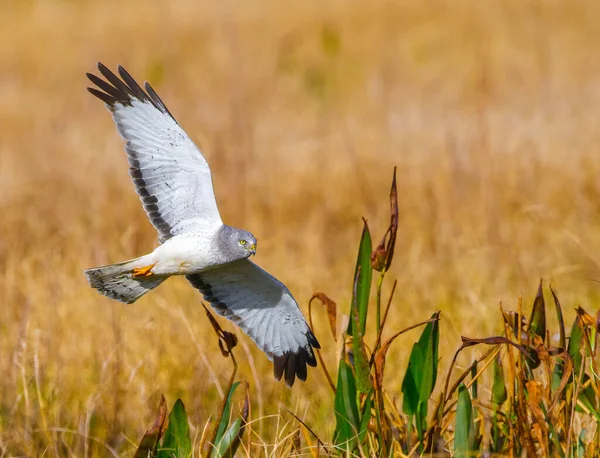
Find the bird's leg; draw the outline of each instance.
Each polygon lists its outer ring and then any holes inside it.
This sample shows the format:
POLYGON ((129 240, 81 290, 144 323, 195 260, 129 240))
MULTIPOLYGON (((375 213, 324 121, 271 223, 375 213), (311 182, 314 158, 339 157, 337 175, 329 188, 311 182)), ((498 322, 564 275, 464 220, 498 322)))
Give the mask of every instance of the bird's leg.
POLYGON ((157 263, 153 263, 153 264, 139 268, 134 268, 133 271, 133 276, 134 278, 139 277, 150 277, 153 275, 151 271, 152 269, 156 264, 157 263))

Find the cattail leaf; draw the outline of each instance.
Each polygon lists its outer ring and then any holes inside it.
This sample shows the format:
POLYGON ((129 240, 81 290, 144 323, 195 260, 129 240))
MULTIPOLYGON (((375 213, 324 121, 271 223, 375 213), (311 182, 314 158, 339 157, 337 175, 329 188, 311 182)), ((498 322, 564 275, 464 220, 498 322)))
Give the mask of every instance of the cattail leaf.
POLYGON ((461 383, 458 390, 458 401, 456 415, 454 446, 455 450, 454 458, 465 458, 469 456, 470 446, 470 438, 474 429, 472 414, 472 405, 470 396, 468 390, 465 385, 461 383))
MULTIPOLYGON (((370 257, 372 249, 372 242, 368 226, 365 219, 359 247, 354 277, 354 284, 357 286, 354 288, 351 306, 357 308, 361 330, 363 334, 365 333, 368 307, 372 278, 372 270, 370 257)), ((351 309, 347 333, 354 337, 353 326, 352 311, 351 309)))
POLYGON ((158 450, 158 458, 187 458, 191 456, 192 452, 189 424, 185 407, 181 399, 178 399, 175 404, 169 416, 167 429, 164 435, 162 444, 158 450))

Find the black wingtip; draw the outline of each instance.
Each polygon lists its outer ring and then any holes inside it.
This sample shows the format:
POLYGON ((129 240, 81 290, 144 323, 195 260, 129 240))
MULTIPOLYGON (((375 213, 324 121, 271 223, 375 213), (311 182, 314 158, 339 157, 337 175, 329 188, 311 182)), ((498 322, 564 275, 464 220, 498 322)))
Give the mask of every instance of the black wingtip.
POLYGON ((307 338, 310 344, 313 348, 321 349, 320 343, 318 341, 313 333, 309 329, 309 331, 307 334, 307 338))
POLYGON ((276 356, 273 359, 274 374, 274 378, 278 381, 282 378, 284 372, 286 359, 286 354, 282 355, 276 356))
POLYGON ((311 348, 302 348, 295 353, 291 352, 286 352, 281 355, 273 356, 274 377, 278 382, 283 377, 287 386, 292 387, 296 378, 304 382, 307 380, 308 371, 307 366, 316 367, 317 362, 311 348))
POLYGON ((118 76, 102 63, 97 61, 97 69, 104 78, 104 80, 90 73, 86 73, 86 77, 98 88, 88 88, 89 92, 107 104, 112 111, 116 105, 131 106, 134 100, 146 103, 150 103, 157 109, 163 113, 167 114, 174 119, 162 101, 153 89, 148 95, 129 73, 125 69, 122 65, 117 65, 117 70, 118 76))

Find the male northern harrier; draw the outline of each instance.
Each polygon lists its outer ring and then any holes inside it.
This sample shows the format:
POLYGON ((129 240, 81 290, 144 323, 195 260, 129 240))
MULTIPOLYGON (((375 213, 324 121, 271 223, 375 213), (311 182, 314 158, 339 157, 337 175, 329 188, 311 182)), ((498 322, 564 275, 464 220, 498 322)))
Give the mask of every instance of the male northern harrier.
POLYGON ((248 259, 256 250, 256 240, 252 233, 223 224, 216 204, 210 169, 201 152, 179 125, 151 86, 145 82, 145 92, 123 67, 117 67, 120 78, 99 62, 97 68, 106 80, 88 73, 88 77, 98 88, 87 88, 93 95, 105 102, 123 139, 130 167, 129 171, 148 217, 158 233, 160 245, 151 253, 126 262, 85 270, 89 283, 102 294, 125 303, 131 303, 173 275, 185 275, 192 285, 200 291, 216 312, 235 322, 274 363, 274 375, 279 381, 285 372, 286 385, 292 386, 296 376, 303 381, 307 379, 307 366, 317 366, 313 348, 321 348, 289 290, 280 282, 248 259))

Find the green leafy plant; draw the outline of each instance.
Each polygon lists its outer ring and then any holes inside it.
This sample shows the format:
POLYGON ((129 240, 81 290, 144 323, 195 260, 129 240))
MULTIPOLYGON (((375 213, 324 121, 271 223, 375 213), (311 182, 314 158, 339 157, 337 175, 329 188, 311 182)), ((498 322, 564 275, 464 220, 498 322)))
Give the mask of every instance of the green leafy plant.
MULTIPOLYGON (((554 288, 549 287, 558 329, 550 329, 543 284, 540 280, 528 320, 524 317, 522 300, 518 301, 518 311, 499 310, 499 334, 487 337, 463 337, 446 373, 440 373, 439 346, 442 321, 440 312, 433 313, 430 318, 384 337, 387 319, 392 307, 396 283, 392 283, 387 301, 382 301, 385 277, 392 263, 398 228, 398 198, 394 171, 390 195, 390 224, 380 243, 374 249, 368 224, 364 220, 354 272, 351 301, 348 307, 348 325, 338 334, 337 303, 324 293, 315 293, 309 303, 309 322, 313 325, 313 304, 317 301, 324 305, 333 341, 343 341, 337 360, 337 375, 332 376, 319 349, 317 357, 333 396, 334 431, 330 441, 324 440, 303 420, 289 412, 299 425, 283 442, 275 456, 289 456, 309 449, 311 456, 338 455, 347 457, 408 456, 452 453, 456 457, 474 456, 484 452, 504 456, 554 456, 566 458, 596 456, 600 453, 600 374, 596 360, 597 336, 600 331, 600 310, 593 316, 579 306, 569 334, 565 330, 563 310, 554 288), (408 364, 402 378, 401 393, 387 391, 385 381, 385 362, 396 355, 391 349, 398 336, 417 328, 423 328, 410 352, 408 364), (465 359, 464 348, 484 347, 481 356, 458 366, 459 358, 465 359), (374 272, 378 273, 374 298, 371 291, 374 272), (370 342, 364 337, 374 330, 375 340, 370 342)), ((249 442, 241 451, 240 445, 249 426, 250 397, 247 383, 243 407, 234 415, 234 397, 242 382, 236 381, 237 363, 233 350, 237 343, 235 335, 223 330, 207 308, 207 315, 218 337, 222 354, 232 360, 233 369, 219 413, 202 428, 203 434, 198 444, 192 444, 187 415, 181 400, 177 400, 168 416, 165 398, 161 398, 155 422, 142 439, 134 457, 183 458, 198 454, 209 458, 257 455, 261 450, 249 442)))

